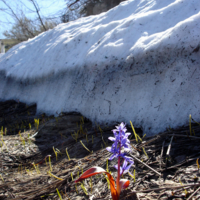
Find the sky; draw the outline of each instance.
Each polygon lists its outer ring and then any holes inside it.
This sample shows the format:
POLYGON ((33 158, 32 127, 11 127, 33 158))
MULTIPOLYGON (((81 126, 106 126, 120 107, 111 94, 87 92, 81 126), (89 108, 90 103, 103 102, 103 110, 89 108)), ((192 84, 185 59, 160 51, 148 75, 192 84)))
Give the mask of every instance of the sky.
MULTIPOLYGON (((39 0, 37 1, 41 9, 41 16, 45 16, 52 15, 52 14, 58 16, 59 13, 58 13, 61 9, 66 7, 66 1, 64 0, 39 0)), ((33 9, 33 5, 28 1, 30 0, 21 0, 22 2, 23 3, 19 3, 19 0, 9 0, 9 5, 12 9, 16 11, 20 8, 23 10, 26 15, 32 18, 34 18, 35 14, 31 13, 32 12, 28 9, 27 8, 33 9)), ((14 21, 10 15, 8 13, 0 11, 0 39, 4 39, 5 37, 3 34, 4 31, 9 30, 11 29, 14 22, 14 21)), ((0 1, 0 8, 6 8, 5 4, 4 3, 0 1)))
POLYGON ((30 104, 37 103, 37 113, 55 114, 65 112, 79 112, 94 123, 107 124, 124 122, 128 124, 131 120, 135 128, 141 128, 147 136, 159 133, 169 128, 175 128, 188 124, 190 113, 195 121, 200 121, 200 86, 200 53, 197 49, 200 36, 200 0, 195 0, 128 0, 107 12, 98 15, 81 18, 75 21, 59 25, 53 29, 42 33, 36 37, 15 46, 0 57, 0 101, 12 99, 30 104))

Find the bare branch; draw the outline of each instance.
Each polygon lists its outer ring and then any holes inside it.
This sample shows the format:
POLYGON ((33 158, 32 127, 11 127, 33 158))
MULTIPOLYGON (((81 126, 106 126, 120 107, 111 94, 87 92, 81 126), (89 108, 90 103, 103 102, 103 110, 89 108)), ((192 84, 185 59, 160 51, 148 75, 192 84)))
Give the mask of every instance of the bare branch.
MULTIPOLYGON (((7 4, 5 0, 1 0, 9 9, 12 13, 14 17, 19 23, 19 24, 23 26, 21 23, 21 21, 18 17, 17 15, 9 5, 10 4, 7 4)), ((33 37, 36 36, 28 29, 26 28, 28 27, 24 27, 29 34, 33 37)))
POLYGON ((41 24, 46 32, 46 30, 47 30, 41 18, 39 11, 39 6, 35 4, 37 3, 33 0, 30 0, 34 6, 38 16, 41 24))

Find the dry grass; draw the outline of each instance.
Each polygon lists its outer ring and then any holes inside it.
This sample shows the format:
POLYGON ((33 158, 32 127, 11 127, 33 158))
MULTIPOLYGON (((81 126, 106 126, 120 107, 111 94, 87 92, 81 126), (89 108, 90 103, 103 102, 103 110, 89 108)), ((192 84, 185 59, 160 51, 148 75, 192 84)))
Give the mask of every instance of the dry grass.
MULTIPOLYGON (((107 181, 103 175, 97 176, 84 180, 82 187, 80 183, 75 184, 73 180, 77 179, 83 172, 93 166, 99 166, 106 169, 106 161, 111 155, 105 148, 105 144, 109 145, 113 144, 107 138, 112 135, 111 131, 114 127, 93 127, 89 120, 84 120, 84 125, 82 116, 74 113, 69 115, 63 115, 56 118, 41 117, 38 133, 35 137, 30 138, 38 131, 34 128, 16 135, 5 135, 5 130, 1 141, 0 168, 0 199, 69 199, 73 200, 86 199, 111 199, 110 191, 108 187, 107 181), (89 150, 94 152, 92 154, 84 148, 80 142, 80 139, 89 150), (79 131, 76 141, 71 134, 79 131), (47 155, 51 155, 51 162, 52 172, 49 163, 49 157, 44 159, 47 155), (70 158, 66 155, 66 147, 70 158), (57 153, 57 160, 55 154, 54 149, 57 153)), ((156 136, 143 138, 143 142, 136 143, 133 135, 131 139, 132 151, 129 155, 134 157, 135 162, 134 167, 131 172, 135 169, 135 180, 127 174, 123 176, 131 181, 130 186, 121 193, 120 199, 135 199, 139 200, 154 199, 198 199, 200 195, 199 189, 200 187, 198 163, 196 162, 200 155, 200 148, 199 144, 200 138, 200 126, 197 124, 192 124, 192 131, 195 136, 190 136, 190 126, 181 128, 178 130, 169 130, 156 136)), ((114 167, 115 160, 109 162, 109 170, 116 179, 116 171, 114 167)), ((142 139, 142 133, 136 131, 142 139)), ((133 132, 130 126, 129 132, 133 132)))

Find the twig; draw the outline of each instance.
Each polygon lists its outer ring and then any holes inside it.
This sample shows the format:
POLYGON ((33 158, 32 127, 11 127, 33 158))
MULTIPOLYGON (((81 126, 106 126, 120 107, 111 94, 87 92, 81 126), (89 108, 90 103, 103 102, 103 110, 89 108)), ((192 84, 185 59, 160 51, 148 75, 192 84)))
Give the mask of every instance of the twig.
POLYGON ((200 186, 193 194, 191 194, 187 200, 193 199, 191 198, 200 190, 200 186))
POLYGON ((160 173, 152 168, 148 165, 140 160, 134 156, 135 155, 130 154, 133 158, 139 162, 144 165, 148 168, 156 173, 160 176, 161 176, 161 173, 160 173))
POLYGON ((126 197, 133 195, 131 194, 140 193, 147 193, 153 191, 157 191, 169 189, 176 189, 185 187, 200 186, 200 183, 197 184, 191 184, 176 186, 172 187, 172 186, 167 187, 157 188, 145 190, 138 191, 134 191, 130 193, 128 193, 128 195, 121 199, 123 199, 128 198, 126 197))
POLYGON ((174 136, 174 133, 171 138, 170 144, 169 144, 166 155, 169 156, 171 148, 172 141, 174 136))
MULTIPOLYGON (((185 160, 184 161, 172 166, 166 168, 169 169, 171 169, 176 168, 184 164, 192 161, 197 159, 198 158, 200 157, 197 157, 193 158, 185 160)), ((167 169, 162 169, 161 171, 165 171, 167 169)))
POLYGON ((136 192, 137 199, 140 200, 139 196, 136 192))
POLYGON ((37 131, 35 134, 29 137, 29 139, 34 138, 38 133, 37 131))
POLYGON ((162 159, 164 148, 165 141, 164 139, 162 146, 160 158, 160 171, 161 169, 162 159))
POLYGON ((143 147, 152 142, 158 139, 160 137, 155 137, 157 138, 149 139, 151 140, 144 142, 146 143, 142 143, 140 146, 139 144, 139 148, 143 147))
POLYGON ((181 137, 185 137, 193 139, 200 139, 200 137, 197 137, 188 135, 187 137, 187 135, 175 134, 177 135, 173 134, 168 134, 169 136, 173 136, 177 137, 177 136, 181 137))
POLYGON ((156 138, 153 138, 148 141, 146 141, 146 142, 141 144, 140 146, 139 144, 139 148, 143 147, 152 142, 163 137, 163 136, 167 134, 167 132, 165 132, 161 134, 156 136, 156 138))

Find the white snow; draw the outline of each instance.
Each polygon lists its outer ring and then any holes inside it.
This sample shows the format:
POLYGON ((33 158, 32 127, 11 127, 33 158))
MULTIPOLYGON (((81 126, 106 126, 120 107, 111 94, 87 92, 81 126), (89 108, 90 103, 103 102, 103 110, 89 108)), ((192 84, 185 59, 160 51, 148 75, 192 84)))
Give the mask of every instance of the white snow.
POLYGON ((16 45, 0 58, 0 100, 17 99, 28 104, 37 103, 37 111, 52 114, 74 111, 80 112, 94 122, 100 123, 127 122, 132 121, 135 127, 140 127, 149 135, 158 133, 165 130, 169 126, 173 128, 188 124, 189 114, 198 121, 200 117, 199 107, 200 103, 200 86, 199 82, 200 68, 200 52, 192 52, 200 43, 200 0, 128 0, 107 12, 102 14, 79 19, 75 21, 60 25, 53 29, 43 33, 34 38, 16 45))

